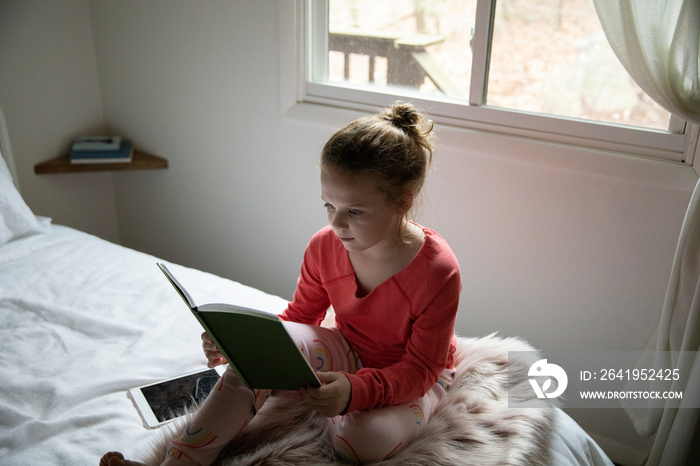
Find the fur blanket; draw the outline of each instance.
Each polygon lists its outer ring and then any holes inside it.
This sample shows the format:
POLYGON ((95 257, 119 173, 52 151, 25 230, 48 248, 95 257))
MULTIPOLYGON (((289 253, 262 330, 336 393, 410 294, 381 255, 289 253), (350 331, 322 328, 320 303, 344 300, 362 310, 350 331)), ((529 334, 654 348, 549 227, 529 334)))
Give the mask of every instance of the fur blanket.
MULTIPOLYGON (((390 459, 376 464, 381 466, 398 465, 544 465, 548 463, 548 443, 555 410, 540 408, 508 408, 508 396, 524 402, 535 397, 527 379, 527 367, 517 367, 517 382, 508 388, 508 351, 535 351, 530 345, 518 339, 498 337, 494 334, 483 338, 458 338, 456 374, 445 398, 441 400, 421 436, 390 459)), ((311 411, 300 399, 296 393, 273 396, 240 436, 222 452, 215 465, 324 465, 341 464, 327 440, 325 419, 311 411)), ((172 438, 178 436, 186 419, 167 429, 147 460, 146 464, 160 464, 172 438)))

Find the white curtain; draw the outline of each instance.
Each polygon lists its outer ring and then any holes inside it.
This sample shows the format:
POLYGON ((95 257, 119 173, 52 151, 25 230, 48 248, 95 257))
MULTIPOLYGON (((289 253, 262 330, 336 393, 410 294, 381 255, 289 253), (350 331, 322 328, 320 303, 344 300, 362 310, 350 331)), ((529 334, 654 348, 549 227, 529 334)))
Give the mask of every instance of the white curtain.
MULTIPOLYGON (((632 78, 652 98, 671 113, 691 122, 700 124, 700 91, 698 79, 698 66, 700 39, 700 0, 594 0, 597 13, 611 47, 632 78)), ((700 410, 686 407, 697 405, 700 392, 700 358, 695 356, 700 349, 700 180, 692 195, 682 227, 657 332, 650 343, 649 349, 671 352, 671 361, 657 361, 658 367, 679 367, 685 377, 673 386, 673 390, 684 391, 684 400, 670 400, 662 409, 629 409, 628 412, 638 432, 643 435, 656 435, 646 465, 681 465, 685 463, 700 416, 700 410)))
MULTIPOLYGON (((654 337, 650 349, 661 352, 670 358, 657 360, 658 368, 672 367, 679 369, 682 378, 671 386, 670 390, 683 392, 683 400, 669 400, 663 408, 627 409, 638 432, 643 435, 656 434, 646 465, 684 465, 700 418, 700 410, 696 408, 700 394, 700 358, 696 355, 700 348, 700 181, 698 181, 691 198, 681 230, 657 333, 654 337)), ((653 390, 655 386, 650 382, 648 389, 653 390)))
POLYGON ((653 100, 673 114, 695 123, 700 123, 700 90, 698 80, 698 51, 700 40, 700 0, 594 0, 597 13, 609 43, 620 61, 633 79, 653 100))

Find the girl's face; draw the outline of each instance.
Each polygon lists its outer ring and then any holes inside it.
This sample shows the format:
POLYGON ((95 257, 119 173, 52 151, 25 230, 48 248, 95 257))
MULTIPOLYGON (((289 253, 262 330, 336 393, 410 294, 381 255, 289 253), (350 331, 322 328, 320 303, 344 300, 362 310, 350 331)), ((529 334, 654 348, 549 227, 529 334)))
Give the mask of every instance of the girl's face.
POLYGON ((370 172, 349 175, 339 171, 322 168, 321 173, 322 198, 325 203, 330 225, 348 251, 356 253, 379 251, 384 247, 395 245, 398 238, 398 230, 405 213, 396 204, 389 201, 381 191, 376 180, 372 176, 370 172))

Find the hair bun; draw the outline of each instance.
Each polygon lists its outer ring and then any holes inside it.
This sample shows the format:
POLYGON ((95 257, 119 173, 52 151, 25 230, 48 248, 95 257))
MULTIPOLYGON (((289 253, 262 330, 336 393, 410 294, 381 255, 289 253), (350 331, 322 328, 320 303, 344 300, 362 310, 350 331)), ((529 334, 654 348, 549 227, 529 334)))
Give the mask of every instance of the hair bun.
POLYGON ((413 105, 408 103, 396 102, 393 106, 386 109, 383 116, 385 120, 390 122, 399 128, 410 134, 412 133, 422 118, 422 116, 417 109, 413 105))
POLYGON ((421 116, 418 111, 413 105, 405 103, 395 103, 393 106, 387 109, 385 119, 395 124, 396 126, 405 130, 409 130, 417 125, 421 118, 421 116))
POLYGON ((412 137, 424 138, 432 131, 433 127, 432 121, 426 118, 413 104, 402 102, 396 102, 391 107, 387 108, 384 112, 383 118, 412 137))

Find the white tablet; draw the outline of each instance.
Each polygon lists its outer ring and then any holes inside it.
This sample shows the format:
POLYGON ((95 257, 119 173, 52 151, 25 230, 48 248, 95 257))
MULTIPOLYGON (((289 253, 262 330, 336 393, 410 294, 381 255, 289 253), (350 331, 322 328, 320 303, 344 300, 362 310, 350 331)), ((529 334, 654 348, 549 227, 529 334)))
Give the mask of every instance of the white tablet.
POLYGON ((129 389, 128 395, 132 400, 142 419, 146 428, 153 429, 172 421, 185 414, 187 410, 204 401, 206 397, 219 379, 224 370, 223 365, 213 369, 206 369, 149 384, 136 387, 129 389))

